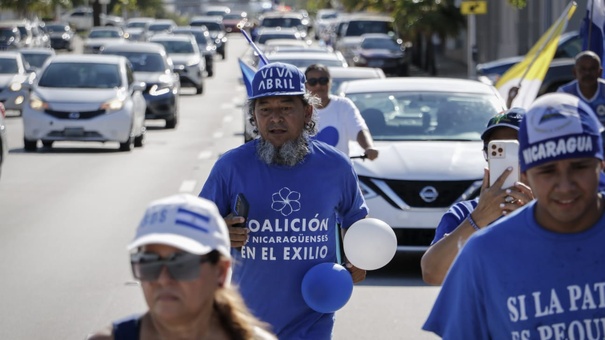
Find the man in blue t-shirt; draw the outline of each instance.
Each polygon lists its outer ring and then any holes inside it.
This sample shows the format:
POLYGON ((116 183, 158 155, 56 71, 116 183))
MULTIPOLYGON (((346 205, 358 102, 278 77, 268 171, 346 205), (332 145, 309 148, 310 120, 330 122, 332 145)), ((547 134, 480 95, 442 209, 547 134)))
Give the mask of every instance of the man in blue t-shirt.
POLYGON ((579 98, 591 107, 599 119, 601 123, 605 123, 605 80, 601 78, 603 71, 600 58, 597 54, 592 51, 587 50, 581 52, 576 55, 574 68, 572 69, 575 80, 563 85, 558 88, 557 92, 569 93, 579 98))
POLYGON ((423 329, 433 332, 445 339, 575 339, 602 338, 605 322, 605 235, 604 196, 598 191, 599 176, 605 166, 600 128, 589 106, 577 97, 568 94, 554 93, 539 97, 530 107, 521 123, 519 134, 519 151, 521 175, 532 189, 535 200, 470 237, 453 263, 423 329))
MULTIPOLYGON (((301 283, 308 270, 320 263, 337 262, 340 233, 337 223, 345 230, 355 222, 366 217, 368 210, 360 190, 356 174, 348 157, 327 144, 310 138, 316 131, 314 109, 317 99, 305 91, 305 75, 291 64, 271 63, 257 70, 252 82, 253 91, 247 105, 251 120, 258 130, 260 137, 225 153, 216 163, 202 189, 200 196, 214 201, 229 227, 234 264, 233 283, 238 286, 247 305, 257 317, 271 325, 274 332, 281 339, 331 339, 334 322, 334 313, 319 313, 310 308, 305 302, 301 292, 301 283), (234 217, 236 198, 241 192, 250 204, 248 218, 234 217), (245 228, 239 228, 233 224, 245 223, 245 228)), ((346 264, 355 282, 365 279, 365 271, 346 264)))
MULTIPOLYGON (((502 189, 503 184, 510 172, 506 170, 490 188, 489 171, 485 169, 480 197, 472 200, 463 201, 456 203, 445 213, 436 229, 434 240, 421 259, 421 266, 423 279, 426 283, 434 285, 441 285, 461 245, 476 231, 487 226, 499 218, 521 207, 533 199, 532 191, 526 184, 519 182, 512 187, 502 189)), ((482 134, 484 156, 487 160, 487 146, 491 140, 517 140, 519 127, 521 121, 526 111, 521 108, 512 108, 491 118, 482 134)))

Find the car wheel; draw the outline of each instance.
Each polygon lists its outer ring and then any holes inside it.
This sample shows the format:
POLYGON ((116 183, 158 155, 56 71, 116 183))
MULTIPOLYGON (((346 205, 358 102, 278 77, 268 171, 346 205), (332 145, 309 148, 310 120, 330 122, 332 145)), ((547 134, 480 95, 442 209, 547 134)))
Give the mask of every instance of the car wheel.
POLYGON ((24 150, 27 151, 36 151, 37 147, 37 140, 29 140, 24 138, 24 150))
POLYGON ((123 143, 120 143, 119 151, 130 151, 133 149, 134 143, 134 139, 133 137, 129 137, 127 141, 123 143))
POLYGON ((200 85, 196 87, 196 94, 202 94, 204 90, 204 86, 203 83, 201 84, 200 85))
POLYGON ((137 147, 143 147, 144 143, 145 133, 141 133, 140 135, 135 137, 134 140, 134 146, 137 147))
POLYGON ((207 72, 207 76, 209 77, 213 77, 213 69, 208 69, 207 72))
POLYGON ((52 148, 53 144, 53 141, 42 141, 42 145, 47 148, 52 148))
POLYGON ((168 129, 173 129, 176 127, 178 119, 176 113, 173 117, 165 120, 165 128, 168 129))
POLYGON ((221 54, 222 60, 225 60, 226 58, 226 53, 224 50, 221 54))

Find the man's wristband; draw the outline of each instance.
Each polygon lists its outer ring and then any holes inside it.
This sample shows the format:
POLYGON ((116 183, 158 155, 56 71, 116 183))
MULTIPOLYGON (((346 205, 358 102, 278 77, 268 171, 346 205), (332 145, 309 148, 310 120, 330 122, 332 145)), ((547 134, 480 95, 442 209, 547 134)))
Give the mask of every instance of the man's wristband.
POLYGON ((467 218, 467 219, 469 223, 476 231, 480 230, 480 228, 473 219, 471 214, 469 214, 467 218))

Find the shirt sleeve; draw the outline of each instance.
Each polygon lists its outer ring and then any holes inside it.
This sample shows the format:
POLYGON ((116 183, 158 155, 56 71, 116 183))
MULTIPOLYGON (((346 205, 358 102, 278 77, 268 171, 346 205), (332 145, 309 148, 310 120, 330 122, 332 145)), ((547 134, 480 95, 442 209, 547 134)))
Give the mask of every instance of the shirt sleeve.
POLYGON ((200 193, 199 197, 208 199, 214 202, 217 206, 222 217, 226 216, 232 211, 230 204, 231 201, 228 187, 224 175, 228 167, 224 166, 224 162, 219 159, 215 164, 211 170, 208 178, 204 184, 200 193))
POLYGON ((358 133, 363 129, 367 129, 367 125, 365 121, 361 115, 359 110, 356 106, 350 99, 346 98, 341 98, 342 102, 341 104, 346 113, 346 119, 348 139, 356 142, 358 133))
POLYGON ((472 211, 477 204, 472 201, 468 201, 466 202, 460 202, 455 204, 444 214, 435 231, 435 235, 434 239, 431 243, 431 245, 434 244, 440 240, 447 234, 451 233, 464 221, 472 211))
POLYGON ((369 212, 368 208, 360 188, 357 176, 350 161, 347 160, 349 169, 344 182, 345 187, 342 205, 341 204, 340 212, 342 216, 342 227, 346 229, 350 227, 355 222, 366 217, 369 212))

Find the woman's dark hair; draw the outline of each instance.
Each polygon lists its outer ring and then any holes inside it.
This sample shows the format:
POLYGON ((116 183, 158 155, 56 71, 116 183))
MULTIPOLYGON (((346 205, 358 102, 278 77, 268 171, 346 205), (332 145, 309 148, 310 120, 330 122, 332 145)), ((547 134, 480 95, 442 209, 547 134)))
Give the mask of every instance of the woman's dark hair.
POLYGON ((313 64, 309 66, 308 66, 305 71, 305 77, 307 77, 309 72, 314 71, 322 72, 326 73, 328 78, 331 78, 330 73, 328 67, 322 64, 313 64))

